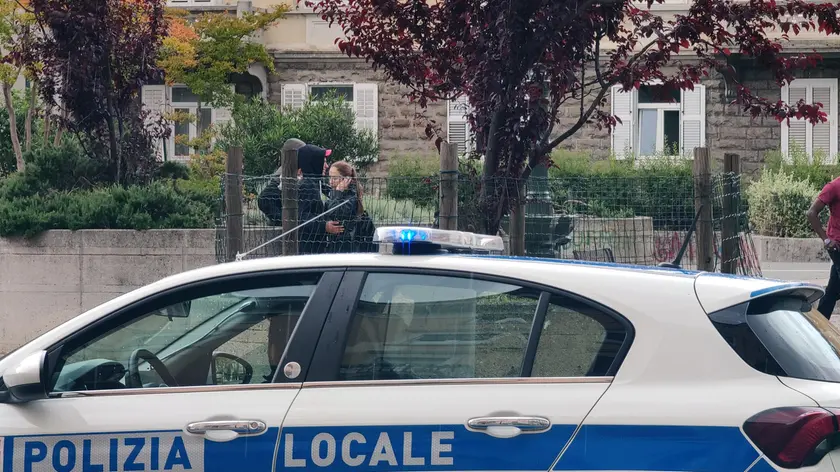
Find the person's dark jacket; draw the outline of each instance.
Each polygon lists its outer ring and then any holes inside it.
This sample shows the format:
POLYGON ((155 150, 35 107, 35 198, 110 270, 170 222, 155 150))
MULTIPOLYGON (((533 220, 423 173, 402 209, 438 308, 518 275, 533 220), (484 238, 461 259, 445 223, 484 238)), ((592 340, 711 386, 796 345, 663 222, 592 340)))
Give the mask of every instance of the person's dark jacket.
MULTIPOLYGON (((324 212, 324 204, 321 197, 323 191, 323 170, 326 159, 326 149, 312 145, 305 145, 298 150, 298 168, 302 173, 302 177, 298 182, 298 224, 302 224, 324 212)), ((299 254, 313 254, 326 252, 326 242, 325 221, 323 217, 304 225, 298 230, 299 254)), ((279 187, 280 179, 275 175, 258 197, 258 206, 272 225, 282 225, 282 193, 279 187)))
POLYGON ((343 191, 333 189, 330 193, 330 197, 326 205, 326 210, 336 209, 324 217, 326 221, 336 221, 344 227, 344 232, 340 234, 336 235, 327 234, 327 241, 329 242, 330 252, 341 253, 357 252, 356 227, 358 220, 358 194, 355 182, 343 191))

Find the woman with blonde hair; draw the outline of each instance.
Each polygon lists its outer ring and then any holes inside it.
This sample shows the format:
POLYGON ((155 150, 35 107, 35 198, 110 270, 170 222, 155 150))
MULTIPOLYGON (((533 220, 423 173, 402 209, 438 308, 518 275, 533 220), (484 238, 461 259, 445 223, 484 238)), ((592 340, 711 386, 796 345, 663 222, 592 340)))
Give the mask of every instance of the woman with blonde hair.
POLYGON ((331 165, 328 172, 331 191, 326 206, 328 210, 334 208, 339 207, 327 217, 333 224, 341 229, 339 233, 327 236, 330 243, 330 252, 342 253, 357 252, 372 252, 373 225, 366 213, 362 202, 363 188, 358 182, 355 168, 348 161, 338 161, 331 165))

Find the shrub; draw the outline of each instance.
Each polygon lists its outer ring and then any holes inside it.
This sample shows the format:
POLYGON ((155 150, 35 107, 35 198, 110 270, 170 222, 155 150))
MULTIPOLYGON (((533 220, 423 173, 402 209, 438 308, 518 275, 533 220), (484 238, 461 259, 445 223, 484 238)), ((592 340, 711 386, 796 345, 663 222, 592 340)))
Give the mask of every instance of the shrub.
POLYGON ((813 234, 806 217, 805 213, 819 193, 819 189, 806 179, 799 178, 785 170, 772 171, 766 169, 759 179, 752 183, 746 190, 750 221, 757 232, 763 235, 782 237, 807 237, 813 234))
POLYGON ((395 157, 389 162, 389 177, 387 183, 387 196, 392 199, 399 200, 412 200, 417 207, 435 208, 438 204, 438 193, 439 169, 440 161, 436 158, 413 156, 395 157))
POLYGON ((190 178, 190 167, 178 161, 165 161, 158 170, 157 178, 164 179, 186 179, 190 178))
MULTIPOLYGON (((197 228, 212 227, 214 215, 212 202, 202 190, 181 190, 173 182, 156 182, 149 185, 124 187, 114 185, 90 190, 57 191, 10 199, 0 199, 0 236, 20 236, 31 237, 43 231, 53 229, 120 229, 197 228)), ((215 193, 218 200, 218 188, 215 193)))
POLYGON ((693 180, 690 160, 660 156, 639 161, 611 159, 600 161, 592 161, 589 155, 571 153, 567 151, 558 151, 552 157, 552 166, 549 171, 549 184, 555 211, 577 210, 593 216, 614 217, 652 216, 656 229, 685 229, 690 225, 694 216, 693 180), (583 202, 572 207, 569 202, 583 202))
POLYGON ((52 191, 68 191, 78 189, 89 189, 108 180, 107 170, 104 164, 85 155, 76 144, 68 140, 59 148, 48 147, 37 149, 24 155, 27 167, 24 172, 14 174, 0 181, 0 200, 19 198, 52 191))
POLYGON ((377 160, 379 152, 378 141, 372 132, 356 130, 354 115, 346 102, 336 97, 327 97, 317 101, 308 100, 300 110, 282 110, 258 98, 234 106, 233 120, 219 129, 218 148, 223 150, 232 145, 242 145, 244 154, 244 167, 248 175, 267 175, 273 173, 279 166, 281 149, 286 139, 297 138, 305 142, 332 149, 331 161, 348 160, 361 170, 377 160))
POLYGON ((810 159, 801 146, 793 145, 789 151, 788 157, 786 160, 779 151, 770 152, 765 155, 765 169, 773 172, 784 171, 793 177, 798 180, 804 180, 821 189, 826 184, 840 175, 840 165, 833 163, 828 165, 824 164, 825 160, 821 156, 817 155, 814 159, 810 159))

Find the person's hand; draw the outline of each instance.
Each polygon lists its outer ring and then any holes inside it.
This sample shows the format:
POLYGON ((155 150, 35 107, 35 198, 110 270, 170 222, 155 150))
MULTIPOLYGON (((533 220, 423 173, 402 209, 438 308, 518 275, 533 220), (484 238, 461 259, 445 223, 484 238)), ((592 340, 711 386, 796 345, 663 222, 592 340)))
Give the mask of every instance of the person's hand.
POLYGON ((346 178, 342 178, 336 186, 335 189, 338 191, 346 191, 349 186, 350 182, 350 179, 346 178))
POLYGON ((836 250, 840 247, 840 243, 837 242, 839 241, 831 240, 826 244, 825 245, 826 249, 831 250, 836 250))
POLYGON ((325 226, 326 232, 330 234, 337 235, 343 233, 344 229, 340 223, 336 221, 328 221, 325 226))

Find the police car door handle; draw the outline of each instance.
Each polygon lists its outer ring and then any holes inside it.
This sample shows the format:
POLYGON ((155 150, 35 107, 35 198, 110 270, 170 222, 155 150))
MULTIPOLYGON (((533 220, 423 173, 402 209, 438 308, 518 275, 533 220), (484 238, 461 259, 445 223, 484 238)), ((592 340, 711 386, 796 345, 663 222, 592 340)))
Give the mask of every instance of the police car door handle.
POLYGON ((523 432, 540 432, 548 430, 550 426, 550 420, 540 417, 481 417, 468 420, 468 427, 475 430, 487 430, 491 428, 516 428, 523 432))
POLYGON ((266 423, 256 420, 233 420, 231 421, 212 421, 194 422, 187 425, 187 432, 194 434, 203 434, 216 431, 224 431, 236 433, 239 435, 254 435, 263 433, 266 429, 266 423))

